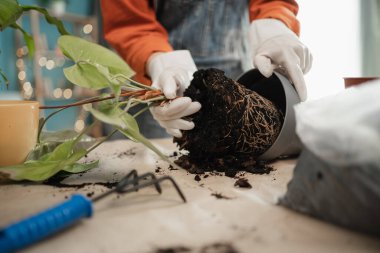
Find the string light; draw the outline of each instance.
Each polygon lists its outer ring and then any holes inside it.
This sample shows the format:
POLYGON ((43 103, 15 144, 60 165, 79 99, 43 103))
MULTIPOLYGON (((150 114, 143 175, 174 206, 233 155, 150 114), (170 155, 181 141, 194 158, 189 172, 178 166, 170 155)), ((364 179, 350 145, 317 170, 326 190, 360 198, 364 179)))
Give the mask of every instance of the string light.
POLYGON ((47 62, 47 58, 46 57, 42 57, 38 60, 38 64, 42 67, 45 66, 47 62))
POLYGON ((78 119, 75 123, 75 124, 74 128, 76 132, 80 132, 84 129, 85 125, 84 121, 82 119, 78 119))
POLYGON ((25 46, 23 46, 22 49, 22 53, 23 55, 27 55, 28 53, 28 48, 25 46))
POLYGON ((72 97, 72 90, 70 89, 66 89, 63 91, 63 95, 65 99, 68 99, 72 97))
POLYGON ((61 88, 56 88, 55 90, 54 88, 53 95, 55 98, 60 98, 62 96, 62 92, 63 93, 61 88))
POLYGON ((25 80, 26 76, 26 72, 24 71, 20 71, 18 74, 18 79, 22 81, 25 80))
POLYGON ((25 92, 31 89, 32 89, 31 83, 29 82, 25 82, 23 85, 23 89, 25 92))
POLYGON ((19 68, 23 68, 24 67, 24 63, 23 59, 17 59, 16 62, 16 66, 19 68))
POLYGON ((52 60, 48 60, 46 63, 46 68, 49 70, 53 69, 55 65, 54 61, 52 60))
POLYGON ((30 89, 26 90, 24 90, 24 98, 29 99, 32 97, 33 92, 33 88, 31 86, 30 89))
POLYGON ((83 32, 86 34, 90 34, 92 32, 93 28, 94 27, 90 24, 86 24, 83 28, 83 32))
POLYGON ((23 49, 22 48, 18 48, 16 51, 17 58, 18 57, 20 58, 23 57, 23 49))

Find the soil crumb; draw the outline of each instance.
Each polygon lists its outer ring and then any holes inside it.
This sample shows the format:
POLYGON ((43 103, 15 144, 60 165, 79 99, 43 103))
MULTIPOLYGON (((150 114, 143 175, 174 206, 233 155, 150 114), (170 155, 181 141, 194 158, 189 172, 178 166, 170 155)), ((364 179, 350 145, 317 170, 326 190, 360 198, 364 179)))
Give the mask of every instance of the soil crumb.
POLYGON ((132 156, 136 155, 135 148, 132 148, 130 149, 118 154, 117 157, 120 158, 127 156, 132 156))
POLYGON ((180 246, 178 247, 166 248, 162 249, 158 249, 154 252, 157 253, 181 253, 190 252, 191 250, 189 248, 180 246))
POLYGON ((236 186, 242 188, 252 188, 252 186, 248 181, 248 179, 244 178, 240 178, 235 182, 234 186, 236 186))
POLYGON ((178 152, 174 151, 173 154, 169 155, 169 157, 174 157, 178 156, 178 152))
POLYGON ((211 196, 213 196, 217 198, 218 199, 232 199, 229 197, 225 196, 221 193, 212 193, 211 196))
POLYGON ((197 174, 194 178, 194 180, 199 182, 200 180, 201 182, 201 177, 198 175, 197 174))
POLYGON ((94 192, 90 192, 85 195, 90 198, 91 197, 94 195, 94 192))
POLYGON ((194 122, 195 126, 192 130, 184 131, 182 138, 174 138, 174 142, 178 144, 180 150, 186 150, 189 154, 180 156, 175 162, 190 172, 196 174, 201 174, 207 171, 213 171, 224 172, 224 176, 235 177, 238 171, 245 171, 260 174, 267 173, 260 168, 264 167, 256 165, 257 158, 269 148, 277 138, 282 126, 283 114, 272 102, 224 75, 224 72, 216 69, 206 69, 195 72, 193 80, 183 95, 189 97, 194 101, 199 101, 202 105, 201 110, 187 118, 194 122))
POLYGON ((238 253, 238 252, 233 246, 233 245, 226 243, 216 243, 211 245, 205 246, 198 252, 203 253, 238 253))

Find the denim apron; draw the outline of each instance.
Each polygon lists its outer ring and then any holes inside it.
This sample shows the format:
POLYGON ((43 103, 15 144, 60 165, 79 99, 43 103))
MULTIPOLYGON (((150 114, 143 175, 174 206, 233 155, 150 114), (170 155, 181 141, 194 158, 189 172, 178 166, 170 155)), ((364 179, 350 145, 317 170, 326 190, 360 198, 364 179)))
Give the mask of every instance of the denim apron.
POLYGON ((186 49, 190 51, 196 64, 198 69, 211 67, 220 69, 224 71, 228 77, 235 79, 244 72, 252 68, 252 60, 248 42, 249 22, 248 10, 249 6, 249 0, 159 0, 154 1, 157 19, 169 33, 169 41, 175 50, 186 49))
MULTIPOLYGON (((186 49, 190 51, 198 69, 207 68, 217 68, 225 71, 226 76, 235 79, 243 73, 253 67, 248 44, 249 21, 248 12, 249 0, 158 0, 156 1, 151 1, 155 8, 158 21, 165 27, 169 34, 169 41, 175 50, 186 49)), ((140 132, 147 138, 156 138, 169 137, 165 130, 158 125, 149 112, 145 112, 136 118, 140 128, 140 132)), ((131 113, 135 113, 143 107, 139 106, 136 108, 132 108, 131 113)), ((119 135, 114 135, 111 139, 116 139, 122 137, 119 135)))

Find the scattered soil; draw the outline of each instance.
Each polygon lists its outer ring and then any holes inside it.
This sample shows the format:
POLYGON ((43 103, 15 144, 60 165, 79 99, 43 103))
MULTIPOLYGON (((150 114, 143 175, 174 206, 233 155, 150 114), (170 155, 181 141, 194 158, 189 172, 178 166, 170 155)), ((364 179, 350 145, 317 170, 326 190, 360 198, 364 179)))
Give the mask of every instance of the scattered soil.
POLYGON ((183 155, 176 160, 177 164, 192 173, 201 174, 207 171, 213 171, 224 172, 225 176, 234 177, 238 171, 245 171, 262 174, 263 170, 257 168, 257 157, 266 151, 275 141, 281 129, 283 118, 283 114, 273 103, 231 79, 224 76, 224 72, 216 69, 197 70, 189 88, 183 93, 194 101, 199 101, 202 105, 201 110, 187 118, 195 123, 195 128, 189 131, 183 131, 182 138, 174 138, 180 149, 189 151, 188 155, 183 155))
POLYGON ((162 249, 158 249, 155 253, 179 253, 190 252, 191 250, 189 248, 180 246, 179 247, 175 247, 162 249))
MULTIPOLYGON (((215 243, 213 244, 204 246, 197 251, 195 252, 204 253, 238 253, 238 251, 231 244, 227 243, 215 243)), ((154 253, 179 253, 194 252, 193 250, 187 247, 179 246, 178 247, 174 247, 161 249, 157 249, 154 253)))
POLYGON ((88 183, 72 184, 68 184, 62 183, 63 180, 69 176, 73 174, 69 173, 66 173, 62 171, 47 180, 43 182, 43 184, 53 186, 59 188, 71 188, 80 189, 90 185, 100 185, 110 189, 114 188, 118 183, 119 182, 94 182, 88 183))
POLYGON ((174 157, 178 156, 178 152, 174 151, 173 154, 169 155, 169 157, 174 157))
POLYGON ((66 184, 58 182, 53 182, 55 183, 49 182, 44 182, 45 185, 48 185, 53 186, 59 188, 71 188, 80 189, 90 185, 100 185, 110 189, 114 188, 118 183, 119 182, 100 182, 90 183, 72 184, 66 184))
POLYGON ((132 156, 136 155, 135 148, 131 148, 133 149, 130 149, 118 154, 117 157, 120 158, 121 158, 125 156, 132 156))
POLYGON ((225 196, 221 193, 212 193, 211 196, 214 196, 218 199, 232 199, 229 197, 225 196))
POLYGON ((227 243, 215 243, 215 244, 204 246, 200 251, 200 253, 238 253, 238 252, 231 244, 227 243))
POLYGON ((170 171, 174 170, 178 170, 178 168, 176 168, 171 165, 170 164, 168 168, 170 171))
POLYGON ((241 188, 252 188, 252 186, 248 181, 248 179, 244 178, 240 178, 235 182, 234 186, 237 186, 241 188))
POLYGON ((94 192, 90 192, 85 195, 90 198, 94 195, 94 192))

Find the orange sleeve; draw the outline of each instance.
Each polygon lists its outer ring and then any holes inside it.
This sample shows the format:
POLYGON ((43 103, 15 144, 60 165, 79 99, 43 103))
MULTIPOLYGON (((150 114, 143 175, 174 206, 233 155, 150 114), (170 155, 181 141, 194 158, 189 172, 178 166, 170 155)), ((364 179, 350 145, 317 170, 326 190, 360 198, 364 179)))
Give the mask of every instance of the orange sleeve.
POLYGON ((296 18, 298 11, 298 3, 294 0, 279 0, 275 1, 267 0, 250 0, 249 14, 251 23, 254 20, 259 19, 270 18, 277 19, 281 21, 298 35, 300 34, 300 26, 299 22, 296 18))
POLYGON ((150 83, 150 80, 146 78, 145 71, 145 65, 150 55, 155 52, 165 52, 173 50, 168 40, 168 33, 156 19, 155 12, 152 6, 150 6, 148 0, 102 0, 101 5, 105 38, 110 44, 132 68, 136 73, 135 79, 146 84, 150 83))

